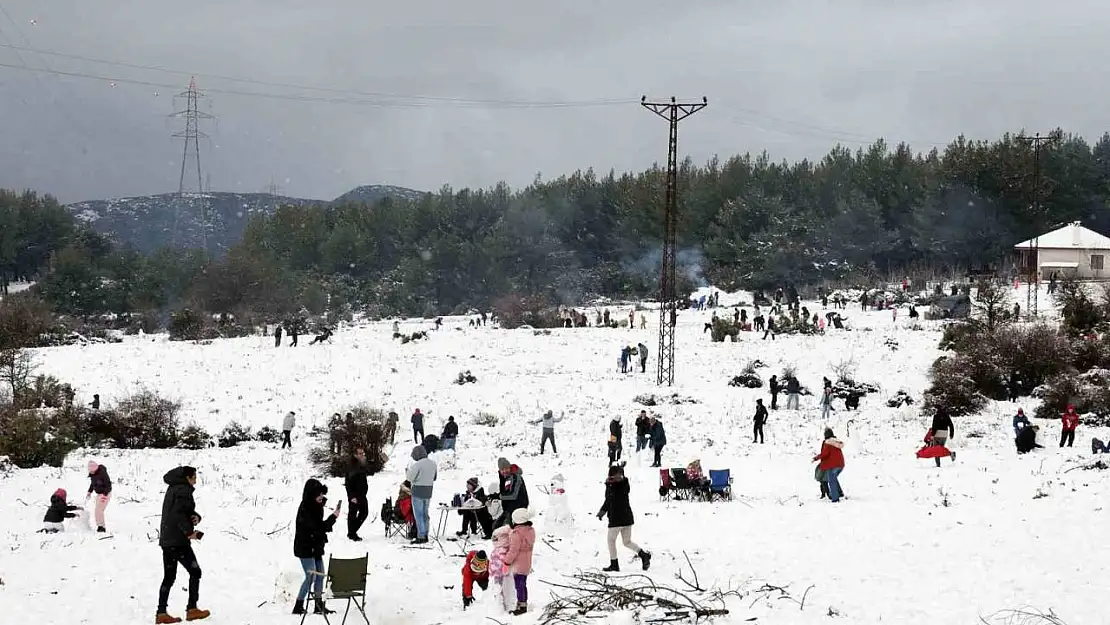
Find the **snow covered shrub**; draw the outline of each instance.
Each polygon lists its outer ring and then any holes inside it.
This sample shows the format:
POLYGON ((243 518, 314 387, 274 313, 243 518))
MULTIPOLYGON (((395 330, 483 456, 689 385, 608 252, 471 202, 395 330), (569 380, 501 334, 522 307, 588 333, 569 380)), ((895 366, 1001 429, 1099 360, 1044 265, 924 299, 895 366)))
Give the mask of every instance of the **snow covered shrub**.
POLYGON ((39 375, 20 393, 19 405, 24 408, 36 408, 40 407, 53 408, 59 408, 72 403, 75 396, 74 390, 70 384, 60 382, 56 377, 39 375))
POLYGON ((494 427, 498 426, 502 423, 502 419, 498 415, 484 411, 477 414, 472 421, 476 425, 490 427, 494 427))
POLYGON ((270 426, 264 426, 258 430, 255 436, 255 439, 260 442, 269 443, 278 443, 281 439, 281 432, 270 426))
POLYGON ((471 384, 477 382, 477 378, 468 370, 467 371, 459 373, 457 377, 454 381, 454 384, 458 385, 471 384))
POLYGON ((905 405, 912 405, 914 402, 913 398, 904 390, 899 390, 897 393, 886 401, 886 406, 893 408, 899 408, 905 405))
POLYGON ((946 409, 951 416, 958 416, 975 413, 984 408, 988 400, 979 390, 975 379, 972 374, 973 365, 967 357, 960 355, 939 357, 930 368, 931 385, 924 393, 923 412, 930 414, 941 408, 946 409))
POLYGON ((164 449, 176 447, 179 438, 178 419, 180 403, 162 397, 151 391, 143 390, 118 402, 114 409, 87 413, 84 432, 85 444, 91 447, 107 446, 122 449, 164 449))
POLYGON ((759 375, 754 373, 742 373, 741 375, 735 376, 730 380, 729 385, 733 387, 753 388, 760 388, 763 386, 763 382, 759 375))
POLYGON ((233 447, 243 442, 249 442, 254 440, 250 427, 244 426, 236 421, 232 421, 217 435, 217 443, 218 447, 223 448, 233 447))
POLYGON ((1070 277, 1060 281, 1054 297, 1061 308, 1061 322, 1063 327, 1068 334, 1074 336, 1085 335, 1101 327, 1106 325, 1106 315, 1103 309, 1095 303, 1087 292, 1083 284, 1070 277))
POLYGON ((194 450, 204 449, 210 447, 212 443, 212 437, 204 430, 195 424, 191 424, 182 429, 178 437, 178 448, 194 450))
POLYGON ((1082 374, 1063 374, 1055 377, 1043 387, 1043 400, 1035 411, 1035 417, 1046 419, 1059 418, 1069 404, 1075 405, 1077 412, 1081 414, 1085 425, 1102 426, 1110 425, 1110 370, 1096 369, 1082 374))
POLYGON ((205 316, 186 307, 181 310, 171 314, 168 326, 170 340, 177 341, 183 341, 190 340, 194 341, 212 337, 205 336, 205 316))
POLYGON ((384 435, 384 427, 387 417, 386 411, 362 405, 342 412, 341 414, 350 413, 350 418, 333 419, 329 421, 326 436, 319 436, 309 452, 309 460, 317 470, 327 475, 338 477, 346 474, 355 450, 361 448, 366 451, 368 473, 372 475, 382 470, 387 458, 384 449, 387 439, 384 435))
POLYGON ((12 464, 21 468, 33 468, 43 466, 61 467, 68 453, 78 446, 72 439, 66 422, 52 411, 20 410, 11 404, 0 407, 0 456, 7 456, 12 464))

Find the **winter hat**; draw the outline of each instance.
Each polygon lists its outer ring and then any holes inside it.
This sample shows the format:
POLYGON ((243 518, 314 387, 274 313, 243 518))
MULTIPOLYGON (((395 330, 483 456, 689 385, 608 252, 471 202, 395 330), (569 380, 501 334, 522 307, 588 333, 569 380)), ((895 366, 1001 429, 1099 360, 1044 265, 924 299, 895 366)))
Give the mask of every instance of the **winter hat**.
POLYGON ((511 518, 513 525, 519 525, 530 522, 533 514, 526 508, 520 508, 513 511, 511 518))
POLYGON ((1023 409, 1021 408, 1020 407, 1017 411, 1017 414, 1020 415, 1024 415, 1023 409))
POLYGON ((476 490, 478 487, 479 481, 478 483, 478 478, 474 477, 470 477, 466 482, 468 486, 472 489, 476 490))
POLYGON ((511 463, 506 458, 500 457, 497 461, 498 471, 504 471, 510 469, 511 463))
POLYGON ((67 500, 67 491, 63 488, 58 488, 53 495, 62 499, 63 500, 67 500))
POLYGON ((414 461, 418 461, 427 458, 428 454, 427 451, 423 445, 416 445, 411 452, 411 456, 414 461))
POLYGON ((824 437, 825 439, 834 438, 835 436, 832 429, 830 428, 826 428, 824 432, 824 437))
POLYGON ((88 473, 91 474, 95 473, 98 469, 100 465, 94 461, 88 461, 88 473))
POLYGON ((472 559, 470 565, 471 571, 475 573, 483 573, 487 571, 489 566, 489 561, 486 552, 483 550, 479 550, 472 559))

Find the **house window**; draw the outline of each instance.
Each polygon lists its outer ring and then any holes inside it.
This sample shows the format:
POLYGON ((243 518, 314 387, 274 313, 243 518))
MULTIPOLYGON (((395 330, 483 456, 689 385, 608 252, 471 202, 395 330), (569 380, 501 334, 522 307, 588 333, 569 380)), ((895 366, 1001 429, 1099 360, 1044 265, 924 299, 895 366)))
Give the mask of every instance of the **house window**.
POLYGON ((1104 270, 1104 255, 1090 255, 1090 266, 1092 270, 1104 270))

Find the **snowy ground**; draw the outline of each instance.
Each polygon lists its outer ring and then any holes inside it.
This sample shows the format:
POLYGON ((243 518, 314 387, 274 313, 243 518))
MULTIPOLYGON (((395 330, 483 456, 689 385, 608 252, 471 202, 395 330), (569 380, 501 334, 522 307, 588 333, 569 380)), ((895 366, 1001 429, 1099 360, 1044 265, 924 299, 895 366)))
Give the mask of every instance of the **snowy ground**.
MULTIPOLYGON (((659 502, 657 473, 645 458, 630 461, 636 541, 656 554, 651 576, 670 585, 689 554, 703 585, 752 591, 764 583, 785 587, 805 604, 750 596, 729 602, 733 613, 718 623, 920 623, 971 624, 997 610, 1025 605, 1055 609, 1071 624, 1100 622, 1110 551, 1099 539, 1110 483, 1102 472, 1065 471, 1088 453, 1091 431, 1081 427, 1075 450, 1055 449, 1056 423, 1043 423, 1045 449, 1021 458, 1012 452, 1009 403, 955 423, 959 462, 938 468, 914 457, 928 423, 911 410, 885 408, 884 400, 900 388, 920 397, 940 334, 935 327, 910 331, 903 310, 895 326, 889 313, 848 309, 855 331, 763 341, 748 333, 739 344, 712 344, 701 329, 711 312, 680 314, 675 391, 699 403, 655 408, 667 427, 666 465, 681 466, 698 457, 706 468, 732 468, 738 498, 730 503, 659 502), (884 392, 865 398, 858 413, 835 412, 830 424, 846 442, 845 501, 834 506, 819 500, 812 464, 824 425, 811 398, 803 398, 803 411, 772 413, 765 445, 752 445, 749 433, 754 401, 763 391, 729 388, 728 381, 752 357, 765 361, 764 379, 791 363, 811 389, 843 359, 858 363, 857 380, 880 384, 884 392), (883 345, 888 337, 898 341, 897 351, 883 345)), ((602 500, 607 422, 620 415, 626 425, 625 450, 631 453, 635 394, 658 391, 652 382, 657 344, 654 315, 647 330, 568 329, 537 336, 530 330, 472 329, 452 318, 429 341, 400 346, 385 323, 340 330, 333 345, 275 349, 264 337, 219 341, 209 345, 171 344, 162 337, 129 338, 124 344, 44 349, 36 354, 42 370, 74 383, 87 398, 97 391, 105 402, 144 385, 184 401, 187 420, 216 432, 230 420, 277 427, 285 410, 296 410, 305 427, 353 403, 366 402, 407 415, 418 406, 428 415, 427 432, 435 433, 450 414, 462 425, 457 457, 442 466, 434 503, 447 502, 474 475, 485 485, 495 480, 495 459, 503 454, 522 466, 529 486, 538 534, 563 540, 537 543, 530 615, 507 617, 488 595, 465 613, 461 610, 458 542, 424 551, 384 540, 377 514, 381 501, 396 494, 411 446, 403 428, 387 470, 371 479, 371 517, 360 545, 347 541, 338 525, 328 552, 340 556, 369 552, 372 564, 369 612, 373 624, 399 624, 535 622, 550 593, 541 581, 606 564, 604 524, 593 517, 602 500), (565 475, 576 526, 561 529, 544 520, 548 504, 540 489, 556 472, 565 475), (557 427, 560 455, 537 456, 540 430, 526 423, 548 407, 567 416, 557 427), (615 368, 621 345, 643 341, 652 351, 648 374, 622 375, 615 368), (479 410, 501 415, 507 422, 496 429, 471 424, 479 410), (469 368, 479 383, 453 386, 454 376, 469 368)), ((260 444, 226 450, 74 453, 64 468, 21 471, 0 482, 3 549, 0 553, 0 623, 67 622, 112 625, 152 622, 161 570, 156 534, 165 470, 188 462, 201 471, 196 498, 208 536, 195 548, 204 571, 200 604, 213 611, 212 622, 243 624, 293 622, 288 614, 301 574, 292 553, 292 524, 302 485, 313 474, 305 461, 306 437, 298 437, 291 454, 260 444), (115 499, 107 511, 111 537, 76 530, 48 538, 36 533, 50 493, 63 485, 77 501, 88 485, 82 471, 89 457, 107 464, 115 482, 115 499)), ((170 612, 183 613, 185 573, 180 571, 170 612)), ((341 480, 329 479, 333 502, 342 492, 341 480)), ((636 570, 628 552, 620 552, 624 569, 636 570)), ((632 623, 628 616, 606 622, 632 623)))

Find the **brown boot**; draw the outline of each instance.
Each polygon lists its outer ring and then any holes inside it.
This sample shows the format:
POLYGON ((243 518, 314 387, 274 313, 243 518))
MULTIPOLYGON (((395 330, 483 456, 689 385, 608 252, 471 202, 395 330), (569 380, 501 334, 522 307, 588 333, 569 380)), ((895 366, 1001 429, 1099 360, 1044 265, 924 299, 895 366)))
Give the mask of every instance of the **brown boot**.
POLYGON ((197 608, 192 608, 187 610, 186 615, 186 620, 189 621, 200 620, 208 618, 210 615, 210 611, 197 608))
POLYGON ((166 613, 158 613, 156 616, 155 623, 160 625, 180 623, 182 619, 177 617, 172 616, 166 613))

